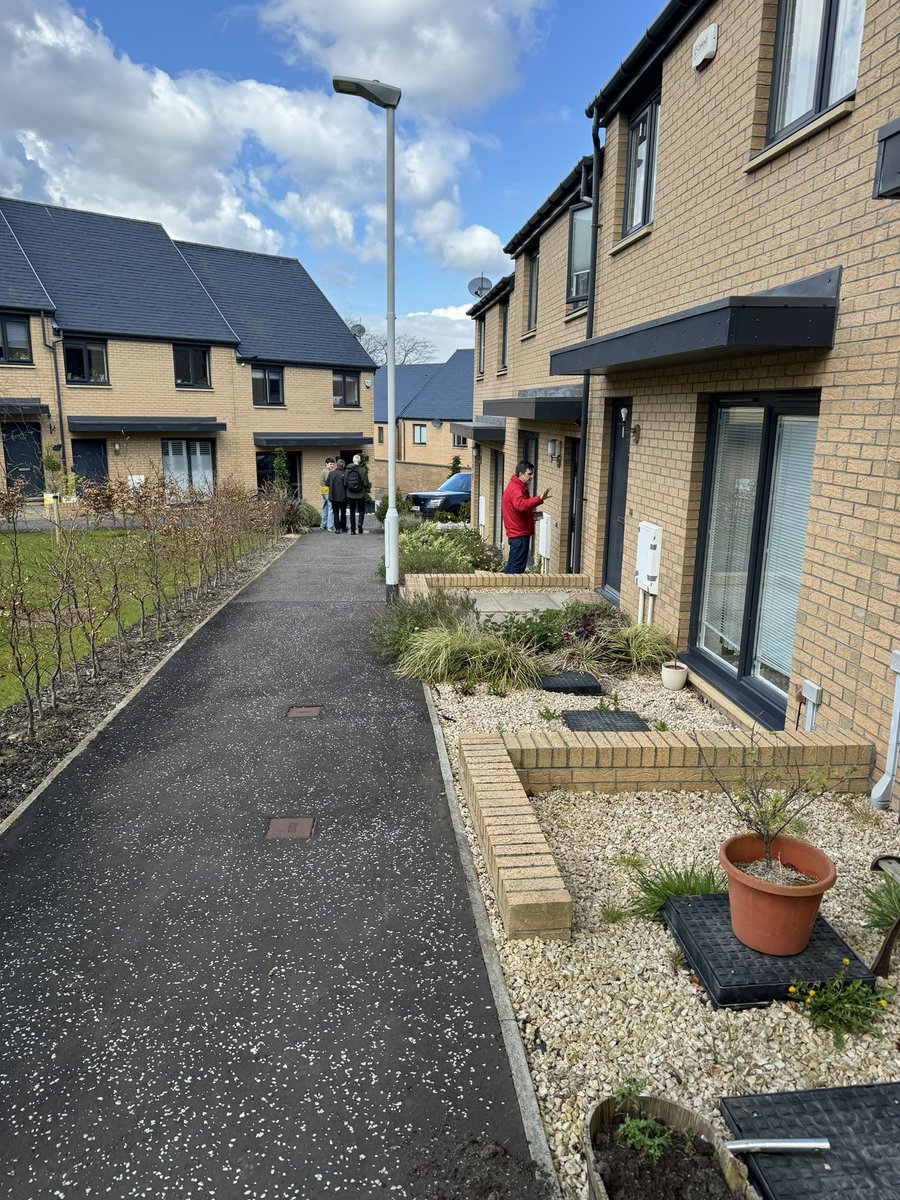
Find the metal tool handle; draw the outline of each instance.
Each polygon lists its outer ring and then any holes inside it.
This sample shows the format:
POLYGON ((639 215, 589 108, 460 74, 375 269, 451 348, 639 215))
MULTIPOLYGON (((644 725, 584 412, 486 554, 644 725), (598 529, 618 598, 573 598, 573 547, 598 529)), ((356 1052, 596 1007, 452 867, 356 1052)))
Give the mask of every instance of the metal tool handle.
POLYGON ((753 1153, 805 1153, 822 1152, 830 1150, 830 1141, 826 1138, 808 1138, 806 1139, 745 1139, 726 1142, 726 1149, 736 1154, 753 1153))

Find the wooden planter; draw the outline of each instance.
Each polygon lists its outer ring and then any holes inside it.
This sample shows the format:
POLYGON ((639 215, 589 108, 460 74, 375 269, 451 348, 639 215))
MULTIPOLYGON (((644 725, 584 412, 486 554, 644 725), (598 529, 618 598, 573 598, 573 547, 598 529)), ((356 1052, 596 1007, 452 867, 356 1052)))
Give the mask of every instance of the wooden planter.
MULTIPOLYGON (((681 1134, 691 1130, 713 1146, 725 1182, 738 1200, 760 1200, 758 1193, 748 1182, 747 1167, 726 1148, 724 1141, 711 1125, 691 1110, 673 1101, 651 1095, 643 1095, 641 1099, 643 1110, 647 1115, 655 1117, 681 1134)), ((583 1132, 583 1147, 586 1161, 589 1195, 592 1200, 610 1200, 595 1163, 593 1144, 594 1135, 601 1127, 618 1124, 614 1097, 608 1097, 587 1112, 583 1132)))

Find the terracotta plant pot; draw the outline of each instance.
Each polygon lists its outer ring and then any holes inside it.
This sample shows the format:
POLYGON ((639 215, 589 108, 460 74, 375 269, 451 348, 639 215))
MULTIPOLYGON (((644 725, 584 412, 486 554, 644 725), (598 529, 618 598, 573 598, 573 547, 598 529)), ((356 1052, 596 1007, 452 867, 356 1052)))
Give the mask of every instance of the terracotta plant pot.
POLYGON ((667 690, 675 691, 680 690, 684 687, 687 680, 688 669, 686 665, 676 661, 662 664, 661 671, 661 677, 663 685, 667 690))
POLYGON ((775 956, 789 956, 801 953, 808 944, 824 892, 835 884, 837 868, 828 856, 804 841, 784 836, 777 837, 772 844, 772 856, 805 875, 815 878, 818 882, 794 887, 773 883, 747 875, 733 864, 760 860, 764 857, 762 840, 756 834, 743 834, 728 839, 719 848, 719 861, 727 876, 732 929, 738 940, 753 950, 775 956))

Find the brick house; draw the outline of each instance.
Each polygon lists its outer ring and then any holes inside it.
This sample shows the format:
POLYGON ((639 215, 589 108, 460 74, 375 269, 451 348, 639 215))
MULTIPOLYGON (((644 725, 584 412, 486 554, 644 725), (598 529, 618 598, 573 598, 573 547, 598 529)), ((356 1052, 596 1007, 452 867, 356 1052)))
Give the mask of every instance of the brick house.
MULTIPOLYGON (((508 376, 515 380, 515 395, 555 383, 590 389, 579 427, 548 420, 536 428, 543 483, 559 491, 551 515, 562 527, 552 567, 584 568, 603 592, 634 615, 640 600, 633 580, 640 522, 660 527, 662 552, 654 621, 671 632, 703 685, 773 729, 814 718, 818 729, 853 729, 874 739, 882 770, 891 719, 900 610, 900 406, 898 400, 900 206, 897 196, 900 6, 889 0, 827 0, 809 12, 798 0, 673 0, 587 109, 596 137, 592 180, 597 222, 585 313, 568 315, 576 237, 566 238, 565 199, 527 224, 510 294, 508 376), (546 442, 576 429, 585 443, 583 507, 575 480, 571 540, 565 535, 565 467, 545 455, 546 442), (525 288, 539 263, 534 328, 525 288)), ((488 296, 472 310, 486 340, 485 372, 475 384, 475 413, 497 413, 499 363, 491 361, 501 322, 500 303, 488 296)), ((521 440, 521 415, 504 430, 507 467, 521 440)), ((478 490, 491 492, 483 470, 478 490)))
POLYGON ((0 480, 20 475, 33 495, 43 488, 42 454, 50 448, 81 478, 95 481, 161 472, 171 481, 203 488, 226 476, 251 490, 272 477, 275 449, 285 446, 295 490, 319 506, 319 475, 327 453, 351 452, 371 445, 373 363, 297 259, 171 241, 159 224, 0 198, 0 430, 3 442, 0 480))
MULTIPOLYGON (((457 423, 471 421, 474 351, 460 348, 445 363, 398 365, 395 369, 397 429, 397 487, 402 492, 434 489, 448 478, 452 458, 459 457, 461 470, 471 469, 471 455, 468 430, 457 429, 457 423)), ((374 441, 370 474, 374 487, 387 488, 387 371, 381 368, 376 375, 374 390, 374 441)))

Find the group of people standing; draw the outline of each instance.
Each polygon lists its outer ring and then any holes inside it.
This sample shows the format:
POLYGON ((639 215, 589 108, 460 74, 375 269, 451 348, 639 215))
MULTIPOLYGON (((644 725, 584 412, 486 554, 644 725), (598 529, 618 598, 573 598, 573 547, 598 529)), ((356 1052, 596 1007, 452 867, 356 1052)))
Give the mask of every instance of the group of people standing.
POLYGON ((362 534, 366 505, 370 492, 370 484, 367 467, 360 454, 355 454, 349 466, 342 458, 327 458, 321 475, 320 488, 322 499, 321 529, 341 533, 347 533, 347 516, 349 512, 351 534, 362 534))

